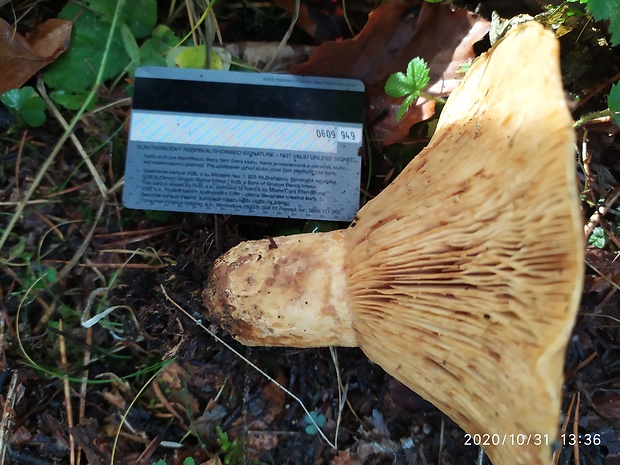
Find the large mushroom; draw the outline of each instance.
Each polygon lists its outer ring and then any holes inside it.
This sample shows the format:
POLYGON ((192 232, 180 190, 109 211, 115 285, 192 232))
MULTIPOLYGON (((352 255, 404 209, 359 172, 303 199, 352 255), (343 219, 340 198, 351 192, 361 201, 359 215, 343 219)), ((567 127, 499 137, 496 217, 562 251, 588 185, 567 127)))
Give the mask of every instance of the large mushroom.
POLYGON ((564 355, 579 303, 582 286, 583 233, 574 170, 574 134, 563 91, 559 65, 559 45, 552 33, 533 21, 517 27, 471 66, 461 85, 450 96, 429 146, 376 198, 362 207, 354 224, 347 230, 276 238, 242 243, 217 260, 203 297, 210 316, 220 321, 238 340, 247 345, 304 347, 323 346, 359 346, 374 362, 446 413, 469 434, 494 435, 484 447, 494 464, 552 465, 552 452, 557 443, 564 355))

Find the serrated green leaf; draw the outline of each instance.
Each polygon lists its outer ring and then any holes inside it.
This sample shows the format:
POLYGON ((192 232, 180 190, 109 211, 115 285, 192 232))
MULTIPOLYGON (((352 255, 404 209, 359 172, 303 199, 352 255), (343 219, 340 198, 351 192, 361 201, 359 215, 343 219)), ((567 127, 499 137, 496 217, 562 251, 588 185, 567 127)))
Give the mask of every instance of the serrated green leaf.
POLYGON ((429 74, 429 69, 427 64, 422 58, 416 57, 410 61, 407 71, 407 76, 409 81, 411 85, 415 87, 416 91, 419 93, 427 86, 430 79, 429 74))
POLYGON ((420 94, 411 94, 405 99, 399 108, 396 118, 397 122, 401 120, 404 115, 404 114, 409 108, 413 103, 418 96, 420 94))
POLYGON ((140 49, 140 66, 166 66, 166 61, 165 56, 174 46, 178 44, 179 40, 171 29, 164 25, 160 25, 155 28, 151 37, 143 43, 140 49))
POLYGON ((620 81, 613 85, 608 96, 607 101, 611 114, 611 116, 616 124, 620 127, 620 81))
MULTIPOLYGON (((63 19, 76 20, 73 26, 71 47, 47 68, 44 75, 44 80, 47 85, 55 89, 62 89, 70 93, 78 93, 90 88, 94 85, 99 68, 100 69, 104 49, 103 45, 107 42, 111 25, 103 21, 94 13, 85 8, 73 3, 68 3, 60 12, 59 17, 63 19)), ((107 79, 118 76, 126 67, 129 63, 129 58, 125 50, 119 30, 114 34, 103 78, 107 79)))
POLYGON ((398 72, 391 75, 386 82, 384 89, 387 95, 397 98, 407 95, 411 92, 411 86, 407 76, 403 72, 398 72))
POLYGON ((597 21, 601 21, 605 20, 609 21, 609 32, 610 32, 613 45, 617 45, 620 44, 620 0, 589 0, 587 3, 587 9, 597 21))
POLYGON ((386 94, 392 97, 400 97, 407 96, 399 108, 397 114, 396 120, 398 122, 428 84, 430 80, 428 66, 422 58, 416 57, 409 62, 406 75, 400 72, 395 73, 390 76, 386 82, 385 89, 386 94))

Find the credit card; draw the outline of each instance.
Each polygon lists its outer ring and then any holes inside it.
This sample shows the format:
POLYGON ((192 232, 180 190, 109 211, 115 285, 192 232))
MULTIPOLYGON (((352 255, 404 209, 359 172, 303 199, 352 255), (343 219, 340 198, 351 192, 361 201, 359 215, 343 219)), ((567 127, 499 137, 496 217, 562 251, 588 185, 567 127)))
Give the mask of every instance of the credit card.
POLYGON ((364 84, 357 80, 286 75, 155 67, 141 67, 136 71, 133 104, 127 153, 123 204, 129 208, 153 210, 344 221, 352 221, 359 208, 364 84))

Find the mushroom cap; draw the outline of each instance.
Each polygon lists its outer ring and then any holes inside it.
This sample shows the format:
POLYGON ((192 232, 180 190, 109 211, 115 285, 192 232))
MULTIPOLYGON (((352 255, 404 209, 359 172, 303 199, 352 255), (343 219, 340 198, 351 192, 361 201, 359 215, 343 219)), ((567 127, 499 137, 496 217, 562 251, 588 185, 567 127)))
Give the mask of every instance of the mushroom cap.
POLYGON ((582 287, 584 242, 574 168, 574 130, 564 96, 559 65, 559 45, 553 34, 534 21, 518 26, 473 64, 459 87, 450 96, 429 146, 420 153, 388 188, 361 209, 355 224, 345 231, 280 238, 240 244, 218 260, 203 296, 210 313, 246 344, 302 347, 326 345, 358 345, 375 363, 440 408, 470 434, 492 435, 484 448, 495 465, 552 465, 552 448, 558 433, 564 354, 578 308, 582 287))
POLYGON ((575 173, 574 130, 565 99, 559 65, 559 45, 553 34, 534 20, 516 28, 471 67, 460 86, 451 95, 441 114, 436 132, 427 148, 373 201, 362 207, 348 241, 350 305, 360 348, 388 372, 441 409, 471 434, 497 434, 503 445, 485 447, 494 464, 551 464, 552 444, 557 438, 565 348, 571 333, 582 292, 584 242, 575 173))

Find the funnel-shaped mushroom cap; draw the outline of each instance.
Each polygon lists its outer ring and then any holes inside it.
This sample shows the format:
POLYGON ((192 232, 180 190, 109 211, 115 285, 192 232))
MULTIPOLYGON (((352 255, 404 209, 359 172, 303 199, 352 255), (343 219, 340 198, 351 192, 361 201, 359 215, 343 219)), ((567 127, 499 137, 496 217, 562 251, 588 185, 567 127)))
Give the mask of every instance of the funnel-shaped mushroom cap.
POLYGON ((557 440, 564 354, 581 296, 583 240, 574 169, 574 135, 561 81, 558 44, 552 33, 533 21, 514 29, 487 54, 474 63, 459 88, 451 94, 429 146, 379 196, 361 209, 355 226, 343 232, 292 237, 242 244, 218 260, 204 297, 209 310, 246 344, 305 346, 321 345, 321 333, 328 327, 328 344, 357 345, 385 370, 435 404, 471 434, 493 435, 485 449, 495 465, 552 465, 552 444, 557 440))

